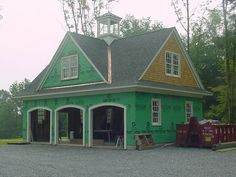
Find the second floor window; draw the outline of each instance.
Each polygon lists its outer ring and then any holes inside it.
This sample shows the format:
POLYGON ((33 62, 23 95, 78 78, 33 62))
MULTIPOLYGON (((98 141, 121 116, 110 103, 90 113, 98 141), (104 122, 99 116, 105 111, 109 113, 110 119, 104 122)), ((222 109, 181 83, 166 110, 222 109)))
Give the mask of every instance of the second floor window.
POLYGON ((64 80, 78 78, 78 57, 77 55, 73 55, 71 56, 63 57, 62 60, 61 67, 61 71, 62 77, 61 75, 62 80, 64 80))
POLYGON ((179 55, 171 52, 166 52, 165 61, 165 69, 166 75, 172 76, 176 76, 179 77, 180 75, 180 59, 179 55))

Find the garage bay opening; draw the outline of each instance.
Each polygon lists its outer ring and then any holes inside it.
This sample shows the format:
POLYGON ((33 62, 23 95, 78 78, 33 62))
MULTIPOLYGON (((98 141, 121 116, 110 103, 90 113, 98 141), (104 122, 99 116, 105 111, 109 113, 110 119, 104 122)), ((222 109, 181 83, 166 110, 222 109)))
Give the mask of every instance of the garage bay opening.
POLYGON ((29 136, 30 137, 29 141, 32 142, 50 142, 50 111, 49 111, 45 109, 38 109, 31 111, 29 114, 29 124, 30 126, 28 130, 29 136))
POLYGON ((63 144, 74 144, 83 145, 83 110, 77 108, 69 107, 68 108, 64 108, 58 111, 58 143, 63 144))
POLYGON ((123 148, 124 146, 124 109, 116 106, 102 106, 94 109, 93 108, 92 115, 92 119, 93 125, 92 123, 92 128, 93 146, 111 146, 123 148))

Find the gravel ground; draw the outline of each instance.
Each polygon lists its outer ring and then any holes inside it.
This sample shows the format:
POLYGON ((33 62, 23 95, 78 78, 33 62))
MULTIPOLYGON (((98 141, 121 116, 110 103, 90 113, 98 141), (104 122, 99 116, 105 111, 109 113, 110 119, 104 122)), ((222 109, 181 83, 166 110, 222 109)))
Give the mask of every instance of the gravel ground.
POLYGON ((130 150, 115 150, 91 148, 86 148, 67 146, 37 145, 0 145, 0 176, 3 177, 82 177, 236 177, 236 151, 220 152, 212 151, 208 149, 188 148, 180 148, 171 146, 167 147, 160 147, 155 149, 142 151, 130 150))

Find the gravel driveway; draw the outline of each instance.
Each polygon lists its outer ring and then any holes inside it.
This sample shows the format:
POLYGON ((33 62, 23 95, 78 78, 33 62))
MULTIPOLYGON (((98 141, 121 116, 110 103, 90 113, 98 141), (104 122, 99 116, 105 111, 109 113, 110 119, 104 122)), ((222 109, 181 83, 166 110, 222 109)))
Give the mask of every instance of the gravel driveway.
POLYGON ((155 149, 142 151, 130 150, 116 150, 89 148, 86 148, 67 146, 37 145, 0 145, 0 176, 3 177, 82 177, 236 177, 236 151, 221 152, 217 152, 206 149, 169 147, 160 147, 155 149))

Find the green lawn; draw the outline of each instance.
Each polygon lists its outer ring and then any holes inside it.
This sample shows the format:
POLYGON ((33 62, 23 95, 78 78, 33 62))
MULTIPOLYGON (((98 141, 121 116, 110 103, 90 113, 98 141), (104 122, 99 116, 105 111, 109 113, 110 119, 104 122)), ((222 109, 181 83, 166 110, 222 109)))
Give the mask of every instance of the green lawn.
POLYGON ((0 145, 10 143, 18 143, 23 142, 23 139, 21 138, 14 138, 10 139, 0 139, 0 145))

